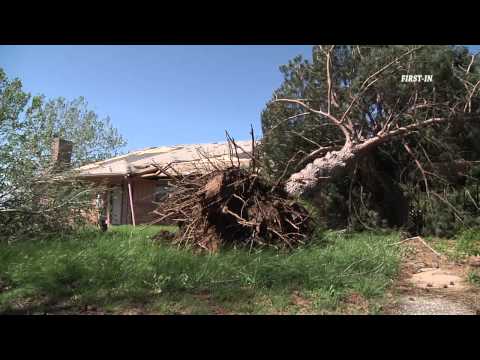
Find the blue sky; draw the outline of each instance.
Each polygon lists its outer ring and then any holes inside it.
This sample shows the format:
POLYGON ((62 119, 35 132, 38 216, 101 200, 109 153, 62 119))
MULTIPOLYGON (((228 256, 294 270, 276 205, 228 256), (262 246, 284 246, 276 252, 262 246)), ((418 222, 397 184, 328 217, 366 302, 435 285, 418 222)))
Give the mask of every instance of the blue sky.
MULTIPOLYGON (((260 122, 260 113, 276 88, 281 84, 282 76, 277 68, 298 54, 311 58, 311 45, 285 46, 262 45, 246 46, 75 46, 0 46, 0 65, 10 78, 18 77, 22 80, 25 90, 34 94, 44 94, 49 98, 62 96, 70 100, 83 95, 91 108, 102 117, 109 115, 114 125, 128 141, 126 151, 152 146, 223 141, 225 128, 237 139, 248 139, 250 123, 254 125, 257 135, 261 135, 260 122)), ((475 46, 476 51, 480 50, 480 46, 475 46)))
POLYGON ((128 140, 127 150, 152 146, 223 141, 225 128, 237 139, 249 139, 250 122, 260 136, 260 113, 276 88, 281 84, 282 76, 277 68, 299 53, 311 58, 311 46, 99 46, 0 46, 0 67, 4 68, 9 78, 18 77, 22 80, 25 90, 35 94, 43 93, 49 98, 62 96, 68 99, 84 96, 89 103, 89 107, 103 117, 109 115, 113 123, 128 140))

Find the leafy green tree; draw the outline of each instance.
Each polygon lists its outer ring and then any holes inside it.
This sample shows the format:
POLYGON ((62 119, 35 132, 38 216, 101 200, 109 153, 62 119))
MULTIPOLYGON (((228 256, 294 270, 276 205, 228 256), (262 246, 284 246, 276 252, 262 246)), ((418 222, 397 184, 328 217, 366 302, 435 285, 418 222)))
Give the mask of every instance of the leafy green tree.
POLYGON ((47 101, 41 96, 33 99, 32 106, 28 110, 25 119, 25 129, 22 133, 24 139, 24 143, 30 145, 29 151, 41 162, 51 158, 51 147, 54 136, 73 141, 72 166, 79 166, 86 163, 103 159, 118 155, 120 150, 126 143, 116 128, 112 126, 110 118, 100 119, 96 113, 88 109, 88 104, 83 97, 70 101, 63 98, 59 98, 47 101))
POLYGON ((43 230, 53 230, 74 224, 73 212, 80 214, 90 202, 89 192, 94 190, 74 179, 64 179, 61 183, 55 180, 56 173, 52 173, 52 146, 54 137, 60 137, 73 142, 72 167, 117 155, 126 142, 111 124, 109 118, 101 119, 93 111, 89 110, 85 99, 81 98, 71 101, 61 98, 47 101, 43 96, 32 96, 23 90, 20 79, 9 80, 4 71, 0 68, 0 220, 4 236, 43 230))

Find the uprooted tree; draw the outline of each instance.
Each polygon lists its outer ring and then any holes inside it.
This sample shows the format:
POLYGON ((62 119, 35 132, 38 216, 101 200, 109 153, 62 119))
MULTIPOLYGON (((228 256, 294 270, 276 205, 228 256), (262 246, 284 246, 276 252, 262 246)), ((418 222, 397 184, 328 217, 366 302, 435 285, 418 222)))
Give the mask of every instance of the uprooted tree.
MULTIPOLYGON (((392 201, 383 208, 390 211, 407 206, 402 191, 392 179, 379 174, 389 172, 372 163, 373 154, 385 153, 390 157, 385 162, 403 172, 402 168, 409 162, 414 163, 421 174, 428 192, 427 175, 434 174, 434 164, 429 158, 435 151, 452 153, 462 137, 462 146, 474 151, 471 139, 467 140, 461 134, 467 133, 469 124, 479 119, 480 65, 478 59, 462 47, 422 46, 328 46, 315 46, 312 64, 297 58, 283 69, 286 80, 262 114, 263 138, 260 147, 262 170, 258 172, 246 172, 237 167, 218 168, 201 177, 185 178, 175 173, 172 177, 174 190, 158 210, 161 219, 177 219, 182 225, 176 241, 184 244, 188 243, 212 250, 225 243, 230 243, 248 246, 269 244, 278 247, 290 247, 306 241, 311 233, 310 215, 294 200, 299 197, 312 198, 322 189, 356 171, 367 158, 367 166, 361 175, 371 183, 370 192, 382 188, 376 202, 384 202, 389 195, 392 201), (432 82, 404 82, 401 77, 410 75, 432 75, 432 82), (265 181, 264 174, 272 175, 270 181, 265 181), (420 158, 428 159, 428 164, 421 164, 420 158), (436 146, 423 143, 426 138, 436 146)), ((403 225, 401 219, 391 225, 403 225)), ((258 165, 260 160, 254 157, 253 162, 258 165)))
MULTIPOLYGON (((262 115, 264 162, 266 170, 276 178, 285 177, 285 190, 292 195, 309 197, 356 170, 367 159, 386 157, 387 167, 396 167, 396 176, 401 177, 408 163, 413 163, 427 191, 431 176, 438 177, 433 170, 435 157, 456 160, 467 157, 476 161, 480 152, 471 136, 478 135, 480 75, 480 60, 463 46, 369 46, 325 45, 314 47, 312 63, 298 57, 282 68, 285 78, 283 85, 277 90, 262 115), (406 81, 409 75, 432 75, 432 81, 406 81)), ((379 182, 380 175, 369 165, 362 177, 375 177, 371 192, 378 192, 376 188, 385 187, 379 202, 394 193, 398 194, 389 208, 404 206, 402 191, 394 186, 399 179, 387 179, 390 185, 386 186, 386 181, 379 182)), ((402 225, 401 219, 394 225, 402 225)))
POLYGON ((247 247, 268 246, 276 248, 292 248, 306 242, 313 229, 310 215, 304 207, 289 196, 279 184, 271 184, 260 176, 256 158, 255 143, 252 129, 252 144, 251 149, 246 150, 229 137, 230 156, 228 160, 220 160, 210 157, 206 154, 199 154, 198 168, 189 175, 184 175, 177 171, 171 163, 157 170, 169 178, 172 190, 162 201, 155 213, 160 217, 155 222, 173 221, 181 226, 174 240, 177 244, 215 252, 220 246, 234 246, 247 247), (250 156, 249 166, 241 166, 240 156, 250 156))

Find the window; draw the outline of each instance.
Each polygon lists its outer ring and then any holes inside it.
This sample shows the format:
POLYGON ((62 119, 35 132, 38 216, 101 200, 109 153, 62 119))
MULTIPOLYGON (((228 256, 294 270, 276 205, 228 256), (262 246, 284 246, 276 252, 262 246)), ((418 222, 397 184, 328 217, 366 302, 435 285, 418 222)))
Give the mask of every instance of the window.
POLYGON ((154 202, 161 202, 166 196, 169 192, 170 191, 170 187, 168 183, 159 183, 155 188, 153 199, 154 202))

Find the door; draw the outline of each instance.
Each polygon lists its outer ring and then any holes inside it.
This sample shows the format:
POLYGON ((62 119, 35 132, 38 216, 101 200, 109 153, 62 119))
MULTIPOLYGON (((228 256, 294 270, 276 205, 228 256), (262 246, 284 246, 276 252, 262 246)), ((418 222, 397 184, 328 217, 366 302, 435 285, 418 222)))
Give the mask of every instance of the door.
POLYGON ((112 205, 111 208, 111 224, 114 225, 120 225, 121 223, 122 198, 122 188, 120 187, 115 187, 111 192, 112 205))

